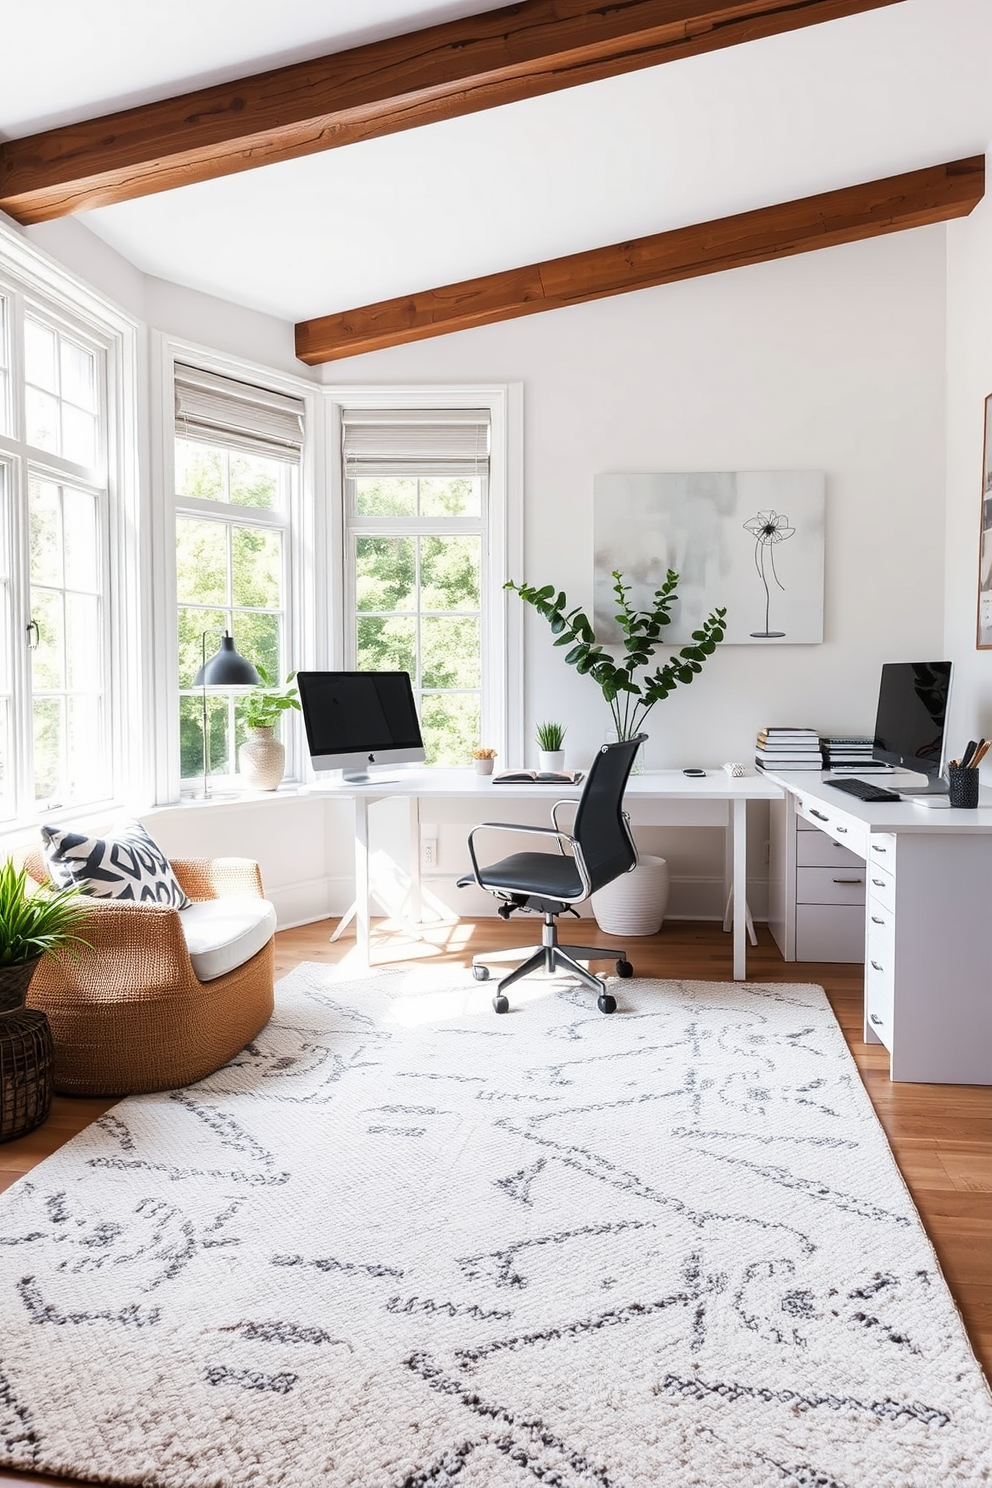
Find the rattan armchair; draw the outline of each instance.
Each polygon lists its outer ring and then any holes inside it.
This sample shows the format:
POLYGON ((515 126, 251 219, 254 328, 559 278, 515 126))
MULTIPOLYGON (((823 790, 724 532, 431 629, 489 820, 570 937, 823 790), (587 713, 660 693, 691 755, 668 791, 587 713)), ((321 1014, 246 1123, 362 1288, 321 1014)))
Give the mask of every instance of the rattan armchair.
MULTIPOLYGON (((54 1087, 58 1093, 73 1095, 119 1095, 173 1088, 195 1082, 220 1067, 257 1035, 273 1011, 274 955, 272 939, 245 964, 203 983, 195 976, 177 910, 168 906, 95 899, 81 932, 92 945, 77 957, 43 958, 33 976, 27 1005, 45 1011, 50 1022, 55 1046, 54 1087)), ((172 860, 172 868, 187 895, 194 900, 218 899, 233 894, 263 897, 259 865, 246 858, 172 860)), ((43 854, 31 852, 24 859, 29 873, 39 884, 48 880, 43 854)))

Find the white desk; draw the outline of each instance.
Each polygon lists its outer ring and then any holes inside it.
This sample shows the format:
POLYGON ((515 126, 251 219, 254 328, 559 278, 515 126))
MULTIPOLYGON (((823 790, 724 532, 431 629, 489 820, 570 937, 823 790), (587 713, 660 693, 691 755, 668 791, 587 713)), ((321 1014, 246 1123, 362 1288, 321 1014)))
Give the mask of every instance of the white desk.
MULTIPOLYGON (((770 777, 752 774, 734 779, 718 767, 702 777, 688 778, 678 770, 649 772, 629 778, 624 805, 638 819, 693 825, 716 825, 732 829, 731 889, 734 979, 743 980, 746 974, 746 811, 747 801, 780 799, 784 792, 770 777)), ((496 784, 471 770, 414 770, 401 780, 363 785, 347 783, 312 788, 314 794, 348 797, 354 802, 356 939, 358 952, 367 961, 370 947, 369 807, 377 801, 399 797, 410 801, 412 844, 419 844, 421 802, 440 799, 469 800, 478 805, 478 821, 511 821, 514 802, 544 800, 549 813, 554 801, 579 797, 581 786, 496 784)), ((410 869, 415 891, 419 890, 419 850, 413 851, 410 869)))
MULTIPOLYGON (((866 862, 865 951, 865 1042, 884 1045, 889 1052, 891 1078, 898 1081, 992 1084, 992 792, 983 788, 978 809, 933 809, 906 803, 864 803, 824 782, 819 772, 782 772, 771 776, 789 792, 786 808, 866 862)), ((878 777, 883 785, 899 788, 901 776, 878 777)))

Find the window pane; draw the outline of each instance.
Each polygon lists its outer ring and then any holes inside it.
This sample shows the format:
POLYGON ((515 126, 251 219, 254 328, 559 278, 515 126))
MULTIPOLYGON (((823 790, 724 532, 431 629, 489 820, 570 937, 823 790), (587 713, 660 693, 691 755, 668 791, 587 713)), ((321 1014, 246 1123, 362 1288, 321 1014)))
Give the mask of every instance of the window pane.
POLYGON ((0 817, 10 817, 14 811, 13 798, 12 757, 10 745, 10 699, 4 698, 0 703, 0 817))
POLYGON ((279 509, 283 504, 282 493, 285 468, 282 462, 248 454, 231 452, 230 457, 230 500, 241 505, 272 510, 279 509))
POLYGON ((237 650, 257 667, 261 666, 270 677, 279 677, 281 651, 280 646, 281 623, 279 615, 241 612, 234 615, 235 643, 237 650))
POLYGON ((178 494, 202 499, 226 500, 226 456, 224 452, 202 444, 177 438, 175 446, 175 472, 176 490, 178 494))
POLYGON ((422 515, 434 516, 481 515, 481 480, 474 478, 425 478, 420 480, 420 511, 422 515))
POLYGON ((65 788, 69 797, 79 800, 95 800, 107 794, 107 778, 104 752, 100 746, 102 735, 102 706, 98 697, 74 697, 67 700, 66 715, 66 773, 65 788))
POLYGON ((34 792, 36 801, 45 802, 53 800, 59 793, 64 728, 62 700, 57 699, 36 699, 33 706, 34 756, 34 792))
POLYGON ((209 773, 226 775, 234 772, 234 766, 229 746, 229 703, 227 697, 211 696, 208 692, 207 707, 209 759, 209 773))
POLYGON ((99 589, 98 532, 98 511, 96 499, 88 493, 69 487, 62 487, 62 518, 64 537, 65 579, 66 585, 77 590, 93 593, 99 589))
POLYGON ((58 453, 59 407, 57 399, 50 394, 28 386, 25 391, 25 404, 26 426, 25 437, 28 444, 52 453, 58 453))
POLYGON ((202 774, 203 761, 202 701, 200 697, 182 696, 180 700, 179 713, 180 739, 181 779, 187 780, 202 774))
POLYGON ((425 610, 478 610, 481 602, 481 539, 470 536, 426 536, 421 539, 421 607, 425 610))
POLYGON ((417 511, 417 479, 381 477, 377 478, 361 478, 354 481, 355 514, 363 516, 414 516, 417 511))
POLYGON ((406 537, 363 537, 356 538, 356 608, 360 611, 375 611, 412 610, 415 604, 416 566, 415 539, 406 537))
POLYGON ((32 678, 35 689, 46 690, 61 689, 64 685, 64 659, 63 646, 64 624, 61 594, 43 590, 31 589, 31 616, 37 626, 38 642, 32 653, 32 678))
POLYGON ((357 647, 356 666, 358 670, 397 670, 406 671, 416 678, 416 631, 414 619, 384 618, 366 616, 359 618, 357 626, 357 647))
POLYGON ((63 549, 60 522, 59 487, 54 483, 31 478, 29 485, 30 566, 31 579, 37 584, 60 585, 63 581, 62 554, 63 549))
POLYGON ((181 688, 193 687, 196 673, 203 663, 204 654, 207 660, 219 649, 223 631, 231 628, 227 611, 179 608, 178 615, 179 680, 181 688))
POLYGON ((232 602, 237 606, 276 608, 280 604, 282 534, 258 528, 231 527, 232 602))
POLYGON ((92 413, 96 413, 96 380, 95 373, 96 361, 93 353, 63 338, 61 342, 61 397, 77 407, 92 413))
POLYGON ((75 408, 68 404, 62 404, 62 453, 65 458, 83 466, 93 466, 96 462, 96 419, 94 415, 75 408))
POLYGON ((100 630, 100 616, 99 601, 95 596, 66 594, 66 660, 67 686, 71 689, 97 692, 101 679, 100 630))
POLYGON ((228 599, 227 527, 224 523, 182 517, 177 520, 177 594, 181 603, 226 604, 228 599))
POLYGON ((444 694, 440 695, 424 694, 420 709, 427 764, 451 767, 463 766, 469 761, 472 750, 479 746, 481 706, 478 694, 444 694))
POLYGON ((58 393, 58 382, 55 332, 29 318, 25 318, 24 327, 25 373, 26 380, 38 388, 43 388, 52 393, 58 393))
POLYGON ((422 680, 424 688, 473 688, 481 685, 481 671, 480 622, 477 618, 457 617, 428 617, 421 621, 422 666, 422 680))

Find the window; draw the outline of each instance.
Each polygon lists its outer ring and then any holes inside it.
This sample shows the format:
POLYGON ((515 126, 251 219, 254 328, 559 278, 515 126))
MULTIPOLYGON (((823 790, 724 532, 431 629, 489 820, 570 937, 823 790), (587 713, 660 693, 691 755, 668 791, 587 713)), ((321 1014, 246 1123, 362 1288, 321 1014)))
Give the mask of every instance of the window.
POLYGON ((204 758, 204 695, 193 683, 202 661, 216 653, 225 630, 233 636, 237 649, 273 682, 287 675, 290 646, 288 610, 291 526, 297 500, 303 432, 303 405, 300 399, 177 363, 175 440, 176 580, 178 608, 180 760, 181 781, 186 784, 202 778, 205 770, 213 777, 234 776, 242 733, 238 693, 209 693, 206 698, 208 759, 204 758))
MULTIPOLYGON (((50 810, 100 804, 120 797, 131 774, 123 724, 111 707, 114 682, 129 676, 120 607, 134 560, 132 494, 120 495, 133 446, 132 399, 124 385, 133 353, 133 326, 94 295, 33 254, 29 246, 2 235, 0 270, 0 821, 25 823, 50 810)), ((130 616, 130 632, 138 631, 141 617, 130 616)), ((131 689, 128 700, 140 709, 140 695, 131 689)))
POLYGON ((445 766, 465 765, 473 748, 484 742, 503 748, 506 724, 505 694, 506 654, 503 642, 504 488, 502 472, 494 488, 491 457, 493 422, 491 407, 363 407, 341 400, 345 586, 344 666, 364 670, 402 670, 410 673, 420 712, 428 763, 445 766))

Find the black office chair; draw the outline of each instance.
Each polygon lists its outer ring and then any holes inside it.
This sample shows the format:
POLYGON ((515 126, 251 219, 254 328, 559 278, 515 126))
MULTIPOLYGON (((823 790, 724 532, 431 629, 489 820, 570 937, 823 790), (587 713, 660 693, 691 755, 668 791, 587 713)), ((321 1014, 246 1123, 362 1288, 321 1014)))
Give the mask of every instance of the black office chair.
POLYGON ((598 994, 598 1008, 604 1013, 614 1013, 617 1003, 601 980, 579 962, 615 958, 617 974, 624 978, 634 975, 625 953, 614 948, 560 944, 557 935, 557 916, 567 912, 578 915, 573 906, 637 865, 637 852, 622 801, 636 752, 647 736, 641 734, 632 739, 602 746, 594 760, 577 803, 571 834, 559 828, 558 810, 574 803, 560 800, 552 806, 552 828, 486 822, 471 830, 468 843, 473 871, 458 880, 459 887, 477 884, 502 901, 498 913, 507 920, 516 910, 542 912, 544 920, 541 945, 473 957, 473 973, 478 981, 490 978, 485 960, 519 956, 527 958, 500 980, 492 1003, 497 1014, 509 1011, 506 990, 512 983, 543 966, 549 973, 563 966, 598 994), (557 851, 519 852, 480 868, 474 838, 483 831, 526 833, 554 839, 557 851))

